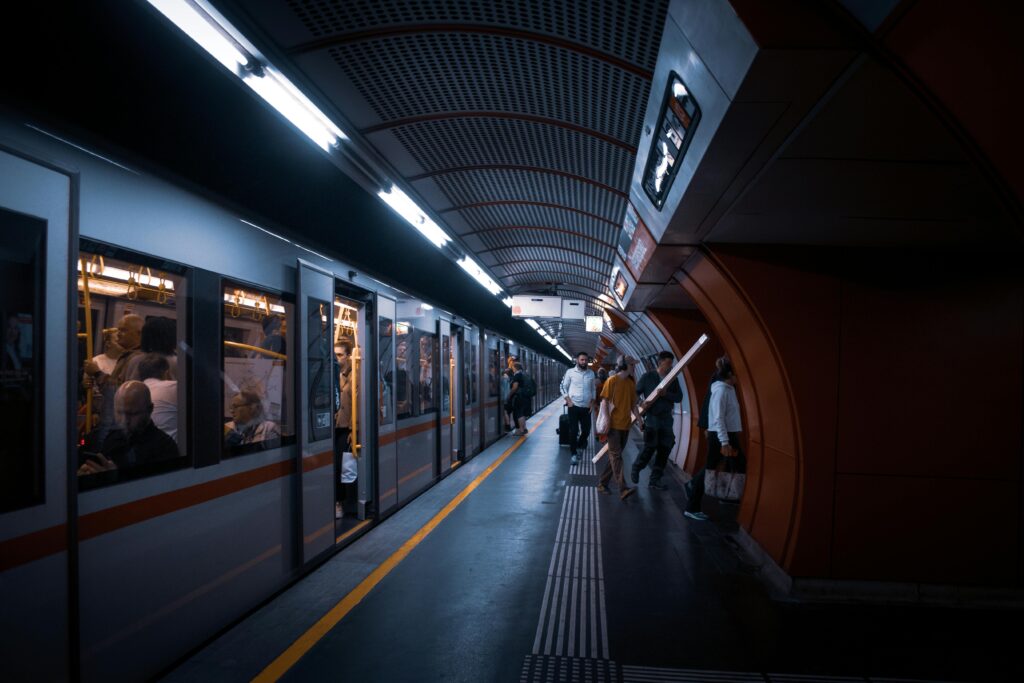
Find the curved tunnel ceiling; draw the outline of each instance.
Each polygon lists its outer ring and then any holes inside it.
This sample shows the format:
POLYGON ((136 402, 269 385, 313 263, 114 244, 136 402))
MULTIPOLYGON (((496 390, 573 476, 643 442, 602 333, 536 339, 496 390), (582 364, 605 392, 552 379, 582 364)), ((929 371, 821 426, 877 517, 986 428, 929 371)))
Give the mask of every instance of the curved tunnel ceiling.
MULTIPOLYGON (((510 293, 548 293, 587 301, 588 314, 616 304, 607 293, 615 242, 623 219, 650 86, 669 0, 641 3, 592 3, 584 11, 568 2, 445 3, 392 0, 370 3, 311 0, 255 0, 234 5, 232 10, 262 33, 382 156, 510 293)), ((542 320, 541 324, 571 352, 600 349, 598 334, 586 333, 582 322, 542 320)), ((662 344, 632 330, 619 336, 621 351, 641 355, 662 344)))

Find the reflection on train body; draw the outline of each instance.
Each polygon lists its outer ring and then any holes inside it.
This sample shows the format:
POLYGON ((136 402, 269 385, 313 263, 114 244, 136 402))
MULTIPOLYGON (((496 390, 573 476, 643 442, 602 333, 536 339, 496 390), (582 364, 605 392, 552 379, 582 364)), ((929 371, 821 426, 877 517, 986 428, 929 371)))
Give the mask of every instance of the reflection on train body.
POLYGON ((352 266, 341 262, 307 263, 308 253, 244 224, 230 211, 161 181, 115 167, 0 118, 0 134, 77 170, 82 196, 72 193, 69 174, 0 150, 0 306, 5 332, 0 378, 0 415, 9 437, 0 446, 4 471, 0 481, 0 577, 6 590, 0 625, 7 637, 0 645, 7 677, 96 681, 151 678, 290 581, 503 435, 499 378, 510 354, 528 359, 538 387, 534 408, 556 395, 558 364, 457 316, 373 280, 362 288, 351 283, 352 266), (77 614, 79 642, 69 641, 71 614, 77 614), (70 672, 72 649, 80 655, 79 671, 70 672), (69 217, 77 214, 81 237, 69 217))

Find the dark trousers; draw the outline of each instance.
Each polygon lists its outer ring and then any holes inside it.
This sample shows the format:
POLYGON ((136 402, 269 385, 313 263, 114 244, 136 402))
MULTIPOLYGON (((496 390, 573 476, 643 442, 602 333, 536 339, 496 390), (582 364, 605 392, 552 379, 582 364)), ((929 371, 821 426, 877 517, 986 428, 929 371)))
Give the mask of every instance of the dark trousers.
POLYGON ((716 432, 707 432, 708 450, 705 467, 700 470, 689 483, 689 498, 686 509, 690 512, 699 512, 702 504, 706 474, 708 470, 716 470, 725 460, 728 471, 739 473, 745 473, 746 467, 745 455, 740 448, 739 437, 739 432, 729 432, 729 443, 737 453, 736 457, 726 458, 721 454, 722 445, 716 432))
POLYGON ((574 406, 568 407, 569 427, 569 434, 572 436, 570 444, 572 453, 575 454, 580 450, 585 449, 590 435, 591 427, 591 412, 589 407, 585 406, 574 406))
POLYGON ((651 467, 650 483, 655 483, 660 481, 675 441, 672 415, 662 416, 648 416, 644 418, 644 446, 633 465, 633 471, 637 473, 648 465, 654 456, 654 461, 651 467))

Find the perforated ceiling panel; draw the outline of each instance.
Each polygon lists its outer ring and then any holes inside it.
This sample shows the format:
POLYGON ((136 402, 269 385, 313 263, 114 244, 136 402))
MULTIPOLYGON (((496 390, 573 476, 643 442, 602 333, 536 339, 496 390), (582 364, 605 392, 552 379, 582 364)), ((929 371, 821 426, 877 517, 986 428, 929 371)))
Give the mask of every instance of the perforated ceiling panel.
MULTIPOLYGON (((435 201, 432 209, 442 221, 458 226, 460 239, 510 292, 553 292, 588 300, 592 314, 615 304, 607 294, 615 243, 621 227, 652 74, 669 1, 577 0, 479 2, 473 0, 249 0, 235 4, 294 61, 342 113, 358 111, 363 141, 387 140, 392 156, 395 145, 409 157, 392 162, 395 167, 419 170, 402 180, 435 201)), ((582 323, 563 323, 567 348, 594 351, 597 335, 584 333, 582 323)))

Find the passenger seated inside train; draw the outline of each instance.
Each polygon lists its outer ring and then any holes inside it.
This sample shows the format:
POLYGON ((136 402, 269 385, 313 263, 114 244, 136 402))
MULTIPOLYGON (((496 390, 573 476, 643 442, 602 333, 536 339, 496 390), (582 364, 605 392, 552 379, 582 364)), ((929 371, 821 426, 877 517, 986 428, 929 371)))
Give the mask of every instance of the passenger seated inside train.
POLYGON ((231 400, 230 409, 233 418, 224 425, 224 443, 227 448, 234 449, 256 444, 261 449, 267 449, 279 446, 281 439, 280 429, 276 423, 265 419, 262 398, 254 391, 242 390, 231 400))
POLYGON ((178 390, 177 381, 170 378, 170 365, 166 357, 159 353, 148 353, 142 355, 136 369, 139 379, 149 388, 153 405, 152 419, 158 428, 177 441, 177 404, 178 390))
POLYGON ((158 428, 151 418, 153 406, 149 389, 142 381, 127 381, 120 386, 115 394, 114 407, 117 427, 106 436, 98 453, 85 453, 77 474, 83 477, 115 472, 118 479, 150 473, 155 466, 164 465, 179 457, 178 447, 172 438, 158 428))

